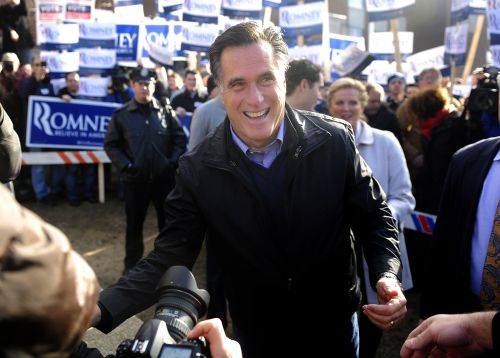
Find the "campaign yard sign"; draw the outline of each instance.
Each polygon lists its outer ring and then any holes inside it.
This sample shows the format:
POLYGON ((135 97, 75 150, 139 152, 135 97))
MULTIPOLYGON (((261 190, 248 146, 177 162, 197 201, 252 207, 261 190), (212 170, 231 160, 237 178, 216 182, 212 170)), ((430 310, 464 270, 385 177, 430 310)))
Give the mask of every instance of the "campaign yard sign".
POLYGON ((26 142, 27 147, 52 148, 77 149, 102 149, 105 134, 113 111, 121 104, 84 100, 73 100, 68 103, 58 98, 39 96, 30 96, 28 106, 26 142))

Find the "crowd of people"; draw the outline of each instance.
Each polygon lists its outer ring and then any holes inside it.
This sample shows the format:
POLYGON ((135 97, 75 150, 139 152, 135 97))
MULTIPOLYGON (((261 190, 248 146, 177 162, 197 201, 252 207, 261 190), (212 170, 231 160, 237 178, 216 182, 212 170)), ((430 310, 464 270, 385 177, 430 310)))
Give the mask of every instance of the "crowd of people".
MULTIPOLYGON (((389 76, 385 87, 349 77, 327 82, 321 68, 305 59, 289 59, 286 45, 278 29, 244 21, 219 35, 208 51, 211 72, 188 68, 181 75, 163 68, 118 70, 112 80, 109 99, 124 104, 113 113, 103 144, 122 185, 126 214, 124 275, 117 283, 101 291, 97 300, 94 282, 85 306, 72 308, 83 315, 79 330, 92 326, 109 333, 124 320, 154 304, 157 281, 170 266, 180 265, 192 268, 205 242, 207 258, 207 288, 211 296, 207 318, 192 331, 192 336, 205 335, 213 345, 212 356, 276 357, 281 356, 327 356, 333 352, 342 357, 374 357, 383 332, 395 328, 407 313, 405 291, 415 287, 422 291, 421 318, 425 320, 410 335, 401 350, 402 357, 452 353, 464 348, 470 354, 496 355, 500 348, 500 276, 500 137, 494 135, 500 126, 498 108, 479 112, 471 110, 471 102, 451 95, 439 69, 425 68, 411 87, 399 72, 389 76), (439 216, 432 237, 404 230, 404 221, 414 209, 439 216), (152 201, 156 209, 159 233, 153 250, 145 255, 142 232, 147 208, 152 201), (230 312, 233 341, 224 336, 230 312), (313 338, 329 345, 305 343, 313 338)), ((2 181, 12 181, 20 169, 17 131, 23 144, 27 101, 30 95, 57 96, 68 102, 79 98, 79 74, 74 72, 66 74, 66 86, 55 93, 45 60, 35 55, 30 65, 22 63, 14 52, 5 52, 2 58, 0 90, 2 141, 9 142, 9 151, 0 151, 2 181)), ((84 200, 95 203, 95 169, 90 165, 82 167, 82 179, 78 178, 80 166, 56 167, 31 166, 31 175, 21 174, 17 180, 31 182, 36 200, 52 206, 63 196, 75 207, 84 200)), ((72 348, 82 333, 76 328, 74 338, 49 347, 60 349, 72 348)), ((488 71, 474 72, 475 85, 480 86, 488 71)), ((61 241, 68 255, 67 242, 61 241)))

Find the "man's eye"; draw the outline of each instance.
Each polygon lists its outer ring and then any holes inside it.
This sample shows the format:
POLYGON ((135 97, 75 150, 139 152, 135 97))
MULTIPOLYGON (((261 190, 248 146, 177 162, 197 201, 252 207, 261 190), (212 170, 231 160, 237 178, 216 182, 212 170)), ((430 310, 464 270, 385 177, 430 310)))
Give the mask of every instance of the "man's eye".
POLYGON ((269 83, 274 82, 274 78, 270 76, 266 77, 263 77, 262 80, 263 83, 269 83))

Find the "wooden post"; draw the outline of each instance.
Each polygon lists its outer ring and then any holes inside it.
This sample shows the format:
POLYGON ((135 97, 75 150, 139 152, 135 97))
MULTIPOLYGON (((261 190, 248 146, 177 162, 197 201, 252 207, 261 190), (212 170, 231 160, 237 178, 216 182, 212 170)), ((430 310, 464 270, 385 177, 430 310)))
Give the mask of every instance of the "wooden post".
POLYGON ((330 54, 329 33, 330 29, 329 22, 329 1, 325 1, 325 11, 323 23, 323 34, 322 38, 323 46, 323 50, 326 51, 326 55, 324 55, 324 59, 323 70, 324 80, 329 81, 331 80, 331 71, 330 54))
POLYGON ((449 94, 451 98, 453 96, 453 92, 456 75, 456 62, 455 58, 452 57, 451 60, 451 64, 450 81, 449 94))
MULTIPOLYGON (((304 37, 303 35, 299 35, 297 38, 297 46, 299 47, 303 47, 304 45, 304 37)), ((298 0, 297 5, 299 6, 304 4, 304 0, 298 0)))
POLYGON ((471 42, 469 50, 464 68, 462 78, 463 83, 465 83, 468 75, 469 75, 472 69, 473 64, 477 50, 480 37, 484 23, 485 17, 484 15, 478 15, 477 17, 476 26, 471 42))
POLYGON ((264 8, 263 25, 265 26, 269 25, 271 21, 272 9, 271 7, 266 7, 264 8))
POLYGON ((396 63, 396 71, 402 73, 401 56, 399 40, 398 29, 398 19, 391 19, 390 21, 390 25, 391 31, 393 35, 393 43, 395 51, 394 55, 396 63))
POLYGON ((105 187, 104 168, 104 164, 99 162, 98 167, 98 189, 99 203, 104 203, 105 201, 105 187))

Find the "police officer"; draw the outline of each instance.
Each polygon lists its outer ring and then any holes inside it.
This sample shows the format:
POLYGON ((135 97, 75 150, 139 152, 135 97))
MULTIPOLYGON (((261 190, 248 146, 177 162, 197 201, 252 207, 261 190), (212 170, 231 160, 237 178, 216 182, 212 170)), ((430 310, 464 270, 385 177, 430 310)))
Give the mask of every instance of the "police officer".
POLYGON ((149 203, 153 202, 156 210, 159 230, 163 227, 165 220, 163 209, 163 203, 174 183, 174 174, 179 158, 186 150, 186 136, 171 107, 162 105, 153 96, 155 87, 156 75, 154 71, 140 67, 133 70, 130 77, 134 95, 133 99, 115 111, 112 116, 104 142, 104 149, 121 174, 121 179, 125 184, 125 202, 127 226, 126 231, 126 239, 125 272, 131 268, 141 259, 144 250, 143 239, 143 225, 149 203))

